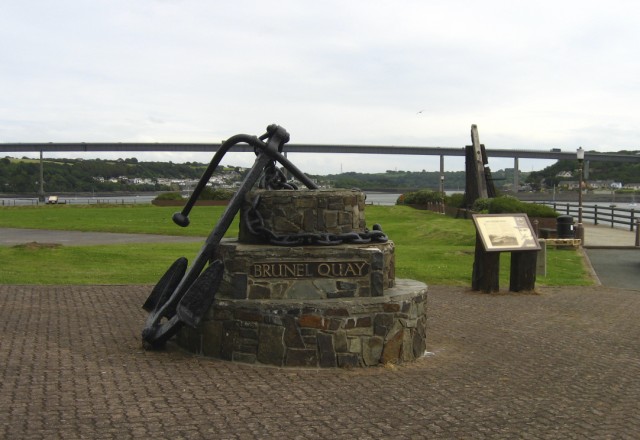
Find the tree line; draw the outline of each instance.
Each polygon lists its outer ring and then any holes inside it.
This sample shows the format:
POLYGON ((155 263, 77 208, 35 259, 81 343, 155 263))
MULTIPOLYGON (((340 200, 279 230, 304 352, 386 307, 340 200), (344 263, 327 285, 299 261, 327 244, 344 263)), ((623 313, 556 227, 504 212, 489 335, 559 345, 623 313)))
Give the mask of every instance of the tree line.
MULTIPOLYGON (((45 159, 43 167, 45 192, 50 193, 79 192, 142 191, 167 191, 176 189, 156 182, 158 178, 193 180, 199 179, 206 168, 208 164, 193 162, 182 163, 162 162, 147 162, 139 161, 135 158, 113 160, 91 159, 45 159), (133 184, 133 179, 148 179, 157 183, 133 184)), ((384 173, 360 173, 350 172, 329 176, 309 175, 321 185, 346 188, 356 187, 366 190, 402 190, 428 188, 439 191, 440 185, 440 173, 435 172, 388 171, 384 173)), ((6 157, 0 160, 0 193, 38 193, 40 181, 40 165, 37 159, 6 157)), ((445 188, 450 189, 464 189, 465 172, 445 172, 445 188)), ((226 167, 215 174, 231 170, 238 171, 238 180, 247 171, 238 167, 226 167)), ((501 171, 493 176, 498 178, 505 173, 501 171)))
MULTIPOLYGON (((159 191, 171 189, 167 186, 156 183, 137 185, 132 184, 132 178, 149 179, 153 181, 159 177, 174 179, 199 179, 207 164, 191 163, 176 164, 169 162, 139 162, 134 158, 130 159, 107 160, 95 159, 90 160, 74 159, 65 159, 45 160, 43 167, 44 186, 46 192, 85 192, 98 191, 102 192, 119 191, 159 191)), ((0 193, 24 193, 37 192, 40 186, 40 165, 38 160, 25 158, 21 159, 7 157, 0 159, 0 193)))
MULTIPOLYGON (((623 184, 634 183, 640 183, 640 163, 590 161, 588 165, 588 180, 612 180, 623 184)), ((579 180, 579 166, 577 160, 560 160, 553 164, 543 169, 543 170, 531 172, 527 177, 526 181, 531 184, 533 189, 537 190, 545 188, 552 188, 559 185, 561 181, 570 179, 579 180), (562 175, 567 173, 572 177, 562 177, 562 175)), ((631 154, 640 154, 640 152, 624 151, 618 153, 631 154)))
MULTIPOLYGON (((157 182, 158 178, 173 179, 198 180, 207 167, 206 163, 190 162, 183 163, 138 161, 135 157, 115 160, 91 159, 49 159, 44 161, 44 188, 47 193, 65 192, 156 191, 167 191, 177 189, 157 182), (152 183, 132 184, 133 179, 148 179, 152 183)), ((351 172, 328 175, 311 175, 320 185, 343 188, 356 187, 365 190, 404 191, 422 189, 441 190, 440 172, 387 170, 383 173, 363 173, 351 172)), ((37 193, 40 185, 40 167, 38 159, 4 157, 0 161, 0 193, 37 193)), ((627 183, 640 181, 640 163, 590 162, 589 180, 613 180, 627 183)), ((578 178, 577 161, 562 160, 542 170, 528 173, 520 172, 520 182, 526 182, 535 190, 556 185, 563 179, 558 174, 568 172, 578 178)), ((446 190, 465 190, 465 171, 452 172, 444 172, 444 185, 446 190)), ((491 176, 498 189, 509 189, 514 180, 514 168, 494 171, 491 176)), ((221 167, 215 174, 236 171, 239 180, 247 170, 239 167, 221 167)))

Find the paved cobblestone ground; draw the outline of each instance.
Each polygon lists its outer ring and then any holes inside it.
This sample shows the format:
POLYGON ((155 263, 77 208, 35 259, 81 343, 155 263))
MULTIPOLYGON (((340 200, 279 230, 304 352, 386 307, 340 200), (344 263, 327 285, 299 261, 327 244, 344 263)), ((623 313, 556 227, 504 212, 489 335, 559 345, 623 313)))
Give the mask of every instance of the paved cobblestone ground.
POLYGON ((139 337, 146 314, 139 308, 149 291, 149 286, 0 286, 0 439, 102 438, 243 439, 259 438, 344 439, 414 438, 633 439, 640 437, 640 291, 602 288, 542 289, 539 295, 483 295, 456 288, 430 288, 428 355, 417 362, 403 366, 348 370, 290 370, 251 366, 195 357, 172 347, 163 352, 143 352, 139 337))

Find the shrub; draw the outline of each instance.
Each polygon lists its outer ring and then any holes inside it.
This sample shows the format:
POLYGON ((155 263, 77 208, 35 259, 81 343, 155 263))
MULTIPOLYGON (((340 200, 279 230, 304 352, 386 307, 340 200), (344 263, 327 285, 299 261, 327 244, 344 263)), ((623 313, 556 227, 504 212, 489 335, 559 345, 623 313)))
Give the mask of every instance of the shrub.
POLYGON ((446 196, 445 201, 446 205, 450 207, 456 208, 460 208, 463 207, 464 201, 464 194, 460 193, 456 193, 449 196, 446 196))
POLYGON ((529 217, 552 218, 556 218, 559 214, 550 207, 531 203, 525 203, 514 197, 510 196, 502 196, 489 199, 478 199, 474 204, 472 209, 477 212, 494 214, 509 213, 526 213, 529 217))
POLYGON ((488 209, 489 213, 493 214, 508 213, 521 213, 525 211, 524 203, 514 197, 508 196, 499 197, 488 199, 488 209))
POLYGON ((485 198, 479 198, 473 204, 471 209, 476 212, 483 213, 489 213, 490 203, 491 199, 485 198))
POLYGON ((441 193, 430 190, 425 189, 414 192, 410 192, 402 195, 397 200, 396 204, 417 205, 425 205, 432 202, 438 202, 442 201, 442 197, 441 193))
POLYGON ((234 196, 234 192, 230 190, 224 189, 205 187, 200 194, 199 199, 204 200, 229 200, 234 196))
POLYGON ((529 217, 550 218, 554 218, 558 217, 559 213, 552 208, 548 206, 531 203, 524 203, 526 208, 526 212, 529 217))
POLYGON ((158 195, 155 199, 156 200, 185 200, 179 192, 165 192, 167 193, 162 193, 158 195))

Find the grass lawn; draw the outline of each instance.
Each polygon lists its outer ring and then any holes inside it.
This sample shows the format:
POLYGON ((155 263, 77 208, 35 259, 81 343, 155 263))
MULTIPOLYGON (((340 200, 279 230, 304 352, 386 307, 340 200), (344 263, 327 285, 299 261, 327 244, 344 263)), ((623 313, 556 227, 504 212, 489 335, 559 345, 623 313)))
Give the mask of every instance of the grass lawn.
MULTIPOLYGON (((143 233, 169 235, 207 236, 223 212, 224 207, 195 207, 190 215, 191 226, 182 228, 174 224, 171 217, 174 212, 179 211, 180 207, 159 207, 150 204, 146 205, 45 205, 21 207, 0 207, 0 227, 11 227, 60 230, 116 232, 127 233, 143 233)), ((237 235, 237 219, 234 228, 237 235)))
MULTIPOLYGON (((192 260, 202 245, 198 243, 179 244, 139 244, 96 246, 60 246, 24 245, 13 247, 0 247, 0 284, 154 284, 174 260, 182 255, 192 260)), ((396 246, 396 277, 420 280, 429 284, 470 286, 475 240, 475 228, 470 220, 454 219, 433 213, 402 206, 367 206, 367 225, 380 224, 396 246)), ((156 207, 152 205, 100 206, 59 205, 31 207, 6 207, 0 209, 0 227, 163 234, 172 235, 207 236, 223 212, 224 207, 197 207, 192 211, 190 227, 180 228, 171 221, 171 215, 178 209, 156 207)), ((547 277, 537 277, 537 285, 592 285, 580 253, 573 250, 559 250, 549 249, 547 255, 547 277)), ((509 254, 504 253, 501 259, 501 286, 509 287, 509 254)), ((238 233, 237 217, 226 236, 236 237, 238 233)))

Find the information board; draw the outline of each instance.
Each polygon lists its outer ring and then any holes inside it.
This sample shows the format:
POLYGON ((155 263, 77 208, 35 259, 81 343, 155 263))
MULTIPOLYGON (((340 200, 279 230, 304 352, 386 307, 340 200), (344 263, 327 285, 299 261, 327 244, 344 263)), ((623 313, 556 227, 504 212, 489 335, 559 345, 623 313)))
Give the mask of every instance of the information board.
POLYGON ((481 238, 485 251, 490 252, 515 251, 540 250, 539 243, 526 214, 473 214, 473 218, 477 231, 481 238))

